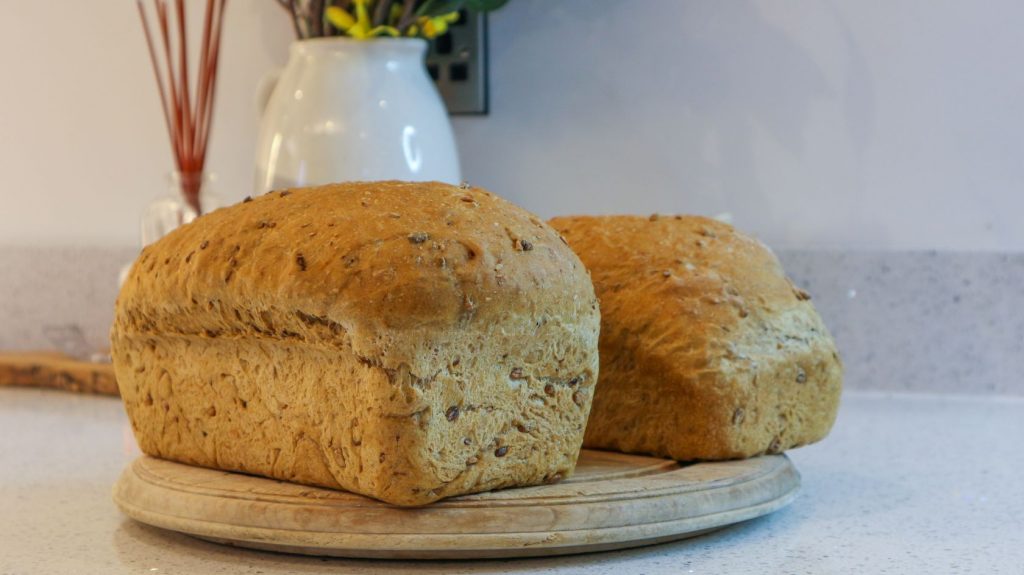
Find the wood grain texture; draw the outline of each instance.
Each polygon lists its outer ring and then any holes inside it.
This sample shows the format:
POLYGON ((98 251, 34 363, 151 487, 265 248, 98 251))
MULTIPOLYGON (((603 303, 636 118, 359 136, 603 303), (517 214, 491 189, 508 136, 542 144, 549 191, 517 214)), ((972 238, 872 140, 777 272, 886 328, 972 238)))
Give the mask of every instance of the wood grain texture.
POLYGON ((401 508, 350 493, 201 468, 143 456, 125 469, 114 489, 114 501, 126 515, 147 524, 237 546, 314 555, 380 558, 488 558, 558 555, 638 546, 688 537, 775 511, 793 500, 799 487, 799 474, 783 454, 744 460, 681 465, 673 461, 601 451, 583 450, 575 475, 562 483, 461 496, 418 508, 401 508))
POLYGON ((57 352, 0 352, 0 385, 38 387, 115 396, 119 394, 112 366, 108 364, 80 361, 57 352))

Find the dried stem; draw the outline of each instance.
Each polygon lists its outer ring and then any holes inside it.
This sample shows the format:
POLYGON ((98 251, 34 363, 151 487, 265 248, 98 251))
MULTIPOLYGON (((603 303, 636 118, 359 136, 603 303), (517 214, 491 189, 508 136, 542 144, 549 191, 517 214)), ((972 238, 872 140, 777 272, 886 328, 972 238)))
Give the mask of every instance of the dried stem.
POLYGON ((302 39, 302 34, 299 26, 298 15, 296 9, 296 0, 276 0, 279 5, 284 9, 289 12, 293 27, 293 29, 297 39, 302 39))
POLYGON ((391 3, 391 0, 377 0, 377 4, 375 8, 373 19, 373 26, 380 26, 385 24, 391 3))
POLYGON ((398 30, 404 33, 413 22, 414 21, 416 0, 404 0, 403 4, 402 13, 397 26, 398 30))
POLYGON ((312 0, 310 18, 313 34, 316 37, 320 37, 324 36, 324 21, 325 23, 324 13, 325 7, 324 0, 312 0))

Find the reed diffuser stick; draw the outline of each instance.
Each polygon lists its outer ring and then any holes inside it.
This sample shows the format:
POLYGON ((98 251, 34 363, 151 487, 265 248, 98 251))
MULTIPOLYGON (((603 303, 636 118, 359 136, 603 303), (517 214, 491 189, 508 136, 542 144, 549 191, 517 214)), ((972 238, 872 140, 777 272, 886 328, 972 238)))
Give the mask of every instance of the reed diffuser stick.
POLYGON ((215 100, 216 82, 226 0, 207 0, 196 78, 191 81, 188 50, 187 18, 184 0, 174 0, 173 14, 175 21, 173 26, 167 0, 151 0, 161 47, 157 47, 144 0, 136 0, 138 9, 155 78, 176 168, 180 175, 181 190, 186 202, 198 214, 202 213, 200 196, 215 100), (163 64, 159 55, 162 50, 163 64))

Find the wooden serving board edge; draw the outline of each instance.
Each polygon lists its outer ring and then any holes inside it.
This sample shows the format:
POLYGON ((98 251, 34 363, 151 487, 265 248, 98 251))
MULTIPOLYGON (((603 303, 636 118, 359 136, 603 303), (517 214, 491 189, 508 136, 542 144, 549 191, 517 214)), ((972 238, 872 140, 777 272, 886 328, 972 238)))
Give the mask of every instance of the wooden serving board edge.
MULTIPOLYGON (((775 456, 767 472, 752 474, 739 483, 711 481, 702 489, 660 494, 637 492, 638 523, 584 528, 570 528, 564 525, 550 530, 507 532, 469 532, 401 533, 317 531, 255 524, 280 511, 277 507, 295 507, 280 501, 253 500, 248 511, 256 515, 245 524, 211 521, 183 515, 179 510, 204 508, 225 497, 212 493, 180 492, 180 506, 161 508, 155 511, 133 504, 132 500, 151 501, 146 498, 166 488, 141 480, 130 465, 115 487, 113 496, 117 505, 126 515, 149 525, 180 532, 223 544, 266 550, 326 556, 397 559, 467 559, 561 555, 641 546, 690 537, 770 513, 787 505, 796 497, 800 482, 799 475, 787 458, 775 456), (662 496, 666 507, 680 508, 693 515, 666 519, 646 516, 662 496), (707 514, 698 511, 711 499, 715 500, 707 514)), ((426 507, 426 514, 473 513, 473 508, 426 507)), ((550 505, 542 498, 534 499, 537 513, 558 513, 553 509, 567 504, 563 501, 550 505)), ((586 517, 593 508, 600 514, 601 500, 579 503, 586 517)), ((359 507, 337 508, 337 513, 360 513, 359 507)), ((625 508, 614 504, 616 513, 625 508)))
POLYGON ((459 549, 452 549, 452 534, 415 535, 417 548, 379 546, 379 534, 347 534, 344 538, 344 548, 336 548, 340 542, 336 533, 322 538, 311 538, 309 532, 255 528, 240 528, 223 524, 154 514, 119 501, 118 506, 127 515, 143 523, 164 529, 181 532, 214 543, 260 550, 318 556, 377 559, 486 559, 568 555, 631 548, 669 542, 694 537, 774 512, 790 504, 797 497, 799 489, 795 488, 780 497, 758 505, 691 518, 625 527, 565 531, 543 535, 536 533, 460 534, 459 549))

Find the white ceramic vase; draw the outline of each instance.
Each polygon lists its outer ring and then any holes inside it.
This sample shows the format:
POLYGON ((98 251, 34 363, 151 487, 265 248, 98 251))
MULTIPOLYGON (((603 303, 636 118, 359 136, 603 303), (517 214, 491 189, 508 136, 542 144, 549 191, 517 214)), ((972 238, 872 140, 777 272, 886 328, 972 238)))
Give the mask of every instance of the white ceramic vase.
POLYGON ((447 112, 423 64, 426 42, 420 39, 377 39, 362 41, 345 38, 321 38, 293 42, 288 63, 277 79, 268 81, 261 96, 264 106, 257 145, 256 174, 257 193, 283 188, 345 181, 395 179, 418 181, 437 180, 455 184, 461 181, 457 151, 447 112))

